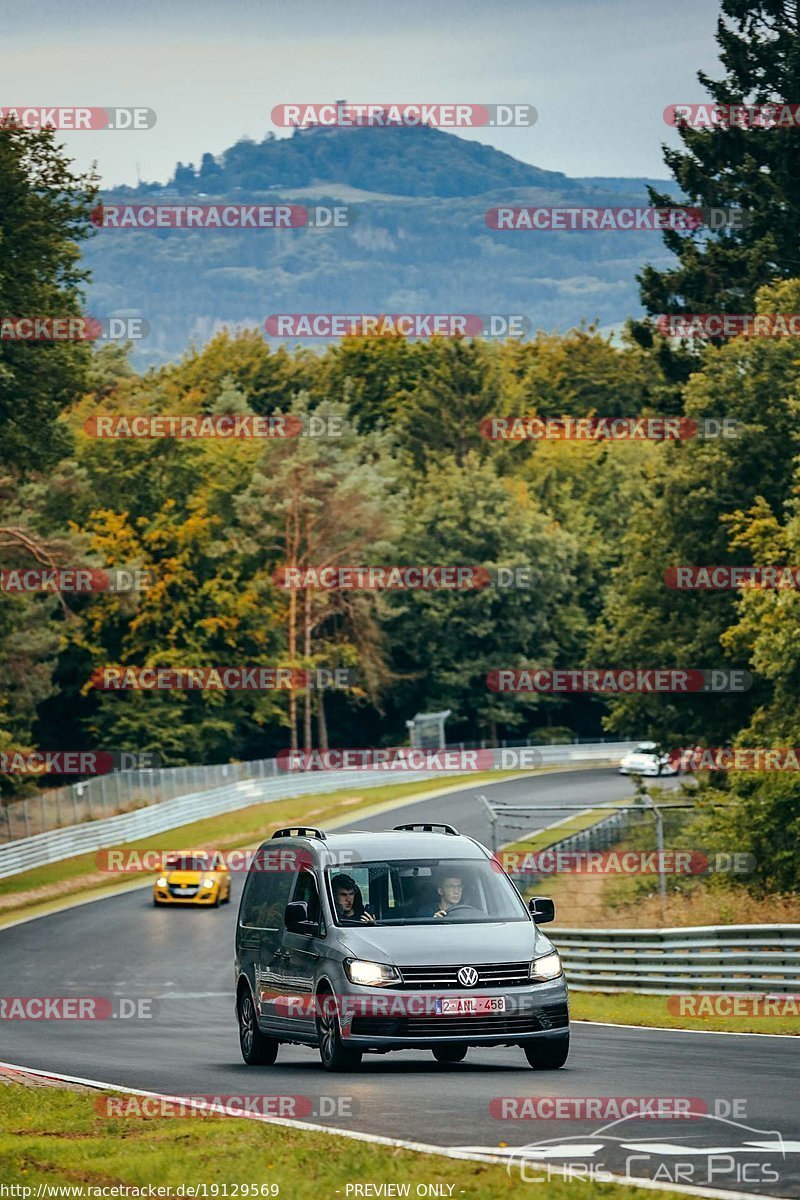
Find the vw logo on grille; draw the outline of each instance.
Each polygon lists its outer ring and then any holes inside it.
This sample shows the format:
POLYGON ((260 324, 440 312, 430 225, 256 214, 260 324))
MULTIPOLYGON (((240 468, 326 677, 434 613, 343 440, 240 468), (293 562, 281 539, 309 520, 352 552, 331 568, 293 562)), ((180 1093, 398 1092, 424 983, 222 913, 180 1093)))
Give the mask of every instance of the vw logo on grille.
POLYGON ((474 967, 468 966, 460 968, 457 974, 457 979, 463 986, 470 987, 476 985, 478 981, 478 972, 474 967))

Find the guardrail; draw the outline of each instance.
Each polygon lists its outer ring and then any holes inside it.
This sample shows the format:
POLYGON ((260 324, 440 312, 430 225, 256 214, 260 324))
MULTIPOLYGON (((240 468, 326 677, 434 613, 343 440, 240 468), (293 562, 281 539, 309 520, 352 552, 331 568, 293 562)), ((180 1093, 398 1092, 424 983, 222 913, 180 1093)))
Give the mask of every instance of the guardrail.
MULTIPOLYGON (((466 772, 394 771, 385 769, 369 771, 312 771, 287 773, 282 776, 245 778, 225 786, 192 793, 114 816, 85 822, 19 839, 0 846, 0 878, 77 855, 134 841, 190 823, 199 819, 259 803, 268 803, 305 794, 315 794, 338 790, 356 781, 360 789, 399 782, 412 782, 466 772)), ((539 756, 538 763, 554 765, 606 760, 621 757, 634 743, 599 743, 594 745, 568 745, 531 747, 539 756)), ((505 750, 492 750, 495 767, 503 770, 505 750)), ((267 760, 254 764, 233 764, 239 769, 250 765, 263 771, 267 760)))
MULTIPOLYGON (((41 789, 27 797, 0 806, 0 843, 24 839, 47 831, 105 818, 246 780, 280 777, 284 772, 276 758, 252 761, 129 770, 99 775, 57 788, 41 789)), ((484 744, 460 743, 447 746, 447 750, 489 750, 497 767, 533 766, 550 762, 580 761, 596 754, 598 746, 606 745, 608 758, 622 755, 636 743, 611 742, 601 739, 590 744, 568 743, 534 746, 503 741, 498 747, 488 747, 484 744)))
POLYGON ((571 990, 612 992, 631 991, 646 994, 666 994, 695 990, 736 993, 800 994, 800 924, 710 926, 662 929, 594 929, 554 928, 553 940, 560 954, 571 990))

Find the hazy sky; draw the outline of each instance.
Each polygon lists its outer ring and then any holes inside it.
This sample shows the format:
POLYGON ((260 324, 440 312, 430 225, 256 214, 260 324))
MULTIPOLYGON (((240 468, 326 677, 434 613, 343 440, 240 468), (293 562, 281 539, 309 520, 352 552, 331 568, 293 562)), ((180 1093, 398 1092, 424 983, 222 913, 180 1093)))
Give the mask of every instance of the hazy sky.
POLYGON ((105 187, 143 179, 164 181, 179 160, 198 163, 203 151, 220 152, 244 135, 260 140, 269 129, 272 105, 290 101, 525 102, 535 105, 540 117, 533 129, 477 130, 460 134, 493 145, 525 161, 573 175, 666 175, 659 146, 676 138, 661 117, 667 104, 705 98, 694 74, 699 67, 718 74, 715 31, 718 0, 516 0, 493 7, 484 0, 226 0, 114 0, 109 4, 76 0, 18 0, 2 9, 0 61, 1 105, 141 105, 157 110, 158 122, 152 131, 62 134, 64 142, 82 168, 96 160, 105 187))

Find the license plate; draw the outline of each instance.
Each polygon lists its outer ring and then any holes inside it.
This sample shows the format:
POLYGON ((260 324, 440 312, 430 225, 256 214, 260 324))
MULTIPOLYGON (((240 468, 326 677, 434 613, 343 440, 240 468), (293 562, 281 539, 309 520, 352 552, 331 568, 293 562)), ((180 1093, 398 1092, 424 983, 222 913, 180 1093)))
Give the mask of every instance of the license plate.
POLYGON ((435 1003, 435 1010, 438 1015, 454 1015, 469 1014, 481 1015, 504 1012, 506 1008, 506 1001, 504 997, 456 997, 452 998, 438 998, 435 1003))
POLYGON ((174 895, 181 896, 188 896, 196 894, 197 888, 195 887, 174 887, 172 890, 174 895))

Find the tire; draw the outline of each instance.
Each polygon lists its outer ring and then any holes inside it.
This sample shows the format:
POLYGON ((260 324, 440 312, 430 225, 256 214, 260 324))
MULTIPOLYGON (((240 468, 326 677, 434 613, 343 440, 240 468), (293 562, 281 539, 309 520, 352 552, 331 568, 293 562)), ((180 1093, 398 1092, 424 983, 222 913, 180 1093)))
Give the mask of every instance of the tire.
POLYGON ((341 1038, 339 1019, 335 998, 329 993, 318 994, 319 1011, 316 1018, 321 1062, 323 1069, 332 1072, 354 1070, 361 1064, 362 1052, 345 1047, 341 1038))
POLYGON ((241 1054, 244 1061, 248 1066, 264 1065, 269 1066, 274 1064, 278 1055, 279 1042, 262 1034, 258 1027, 254 1003, 249 988, 242 988, 237 1001, 237 1013, 241 1054))
POLYGON ((467 1046, 443 1046, 432 1047, 432 1052, 437 1062, 445 1064, 457 1063, 463 1061, 467 1053, 467 1046))
POLYGON ((554 1039, 539 1039, 526 1043, 523 1047, 525 1055, 530 1066, 537 1070, 554 1070, 563 1067, 566 1062, 569 1052, 570 1041, 569 1034, 554 1039))

